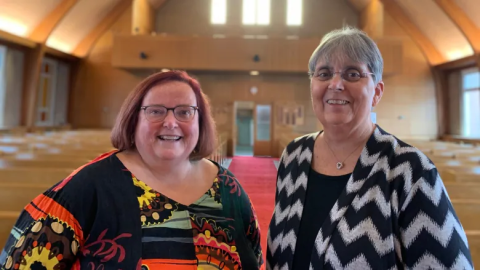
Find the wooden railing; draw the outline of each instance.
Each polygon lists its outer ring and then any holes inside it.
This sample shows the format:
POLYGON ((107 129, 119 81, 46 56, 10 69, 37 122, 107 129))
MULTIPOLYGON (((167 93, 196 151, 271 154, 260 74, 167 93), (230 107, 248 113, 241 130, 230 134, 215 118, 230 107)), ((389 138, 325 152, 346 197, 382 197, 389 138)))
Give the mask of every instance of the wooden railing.
POLYGON ((209 158, 210 159, 216 162, 221 165, 223 165, 226 159, 227 154, 227 150, 228 134, 224 133, 222 133, 218 135, 218 137, 217 146, 214 152, 209 158))
POLYGON ((286 146, 294 139, 303 135, 305 134, 293 133, 284 133, 286 134, 282 134, 278 140, 277 147, 277 154, 280 158, 286 146))

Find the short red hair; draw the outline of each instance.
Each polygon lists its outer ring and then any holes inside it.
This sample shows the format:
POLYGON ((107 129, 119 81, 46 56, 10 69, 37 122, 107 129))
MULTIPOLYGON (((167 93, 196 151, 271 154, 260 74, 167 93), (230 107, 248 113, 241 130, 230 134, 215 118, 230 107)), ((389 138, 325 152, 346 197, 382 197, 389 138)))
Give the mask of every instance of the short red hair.
POLYGON ((215 150, 217 139, 215 124, 211 114, 209 101, 206 95, 204 94, 198 81, 190 76, 184 71, 176 71, 161 72, 151 75, 138 84, 125 100, 118 115, 111 134, 111 142, 114 147, 121 151, 135 148, 134 141, 134 137, 139 115, 140 107, 146 94, 155 86, 168 82, 175 81, 182 82, 188 84, 194 92, 197 101, 199 121, 199 138, 194 150, 190 156, 190 160, 197 160, 210 156, 215 150))

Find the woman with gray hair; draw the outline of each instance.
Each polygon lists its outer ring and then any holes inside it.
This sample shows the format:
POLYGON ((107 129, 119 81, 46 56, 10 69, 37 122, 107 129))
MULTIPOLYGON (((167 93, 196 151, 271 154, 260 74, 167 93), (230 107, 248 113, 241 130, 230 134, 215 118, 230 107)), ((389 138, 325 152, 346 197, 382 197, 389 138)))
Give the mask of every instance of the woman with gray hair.
POLYGON ((384 89, 382 78, 383 62, 380 52, 373 40, 364 33, 354 28, 346 28, 330 32, 325 36, 310 58, 309 69, 313 109, 324 130, 297 138, 288 145, 282 155, 278 171, 274 213, 269 227, 266 269, 473 269, 472 261, 465 232, 455 212, 436 167, 423 153, 390 134, 372 122, 370 115, 372 109, 380 102, 384 89))

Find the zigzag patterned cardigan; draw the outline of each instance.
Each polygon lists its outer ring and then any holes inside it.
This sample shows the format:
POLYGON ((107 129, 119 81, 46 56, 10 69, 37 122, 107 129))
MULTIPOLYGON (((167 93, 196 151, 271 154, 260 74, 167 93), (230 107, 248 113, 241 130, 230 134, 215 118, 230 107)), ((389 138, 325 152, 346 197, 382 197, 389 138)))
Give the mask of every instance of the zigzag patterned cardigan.
MULTIPOLYGON (((466 235, 448 197, 443 183, 434 165, 423 153, 377 127, 367 142, 348 182, 317 235, 314 247, 311 254, 310 269, 473 269, 471 256, 468 245, 466 235)), ((307 178, 310 169, 315 139, 319 132, 296 138, 287 146, 282 155, 279 166, 277 180, 276 205, 269 229, 267 255, 267 269, 282 270, 291 269, 307 186, 307 178)))

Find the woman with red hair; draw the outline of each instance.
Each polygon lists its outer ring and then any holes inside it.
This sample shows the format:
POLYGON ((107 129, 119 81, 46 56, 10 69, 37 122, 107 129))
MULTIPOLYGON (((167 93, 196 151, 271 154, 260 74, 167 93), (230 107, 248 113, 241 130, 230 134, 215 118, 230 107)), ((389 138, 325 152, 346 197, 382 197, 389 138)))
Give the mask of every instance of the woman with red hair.
POLYGON ((28 269, 142 269, 260 269, 263 263, 258 222, 252 205, 247 195, 231 172, 206 158, 214 151, 216 143, 215 125, 210 113, 209 103, 198 82, 182 71, 156 73, 142 81, 124 102, 112 131, 111 140, 116 150, 103 155, 77 170, 64 180, 33 200, 22 213, 13 230, 0 259, 1 269, 16 269, 24 267, 28 269))

